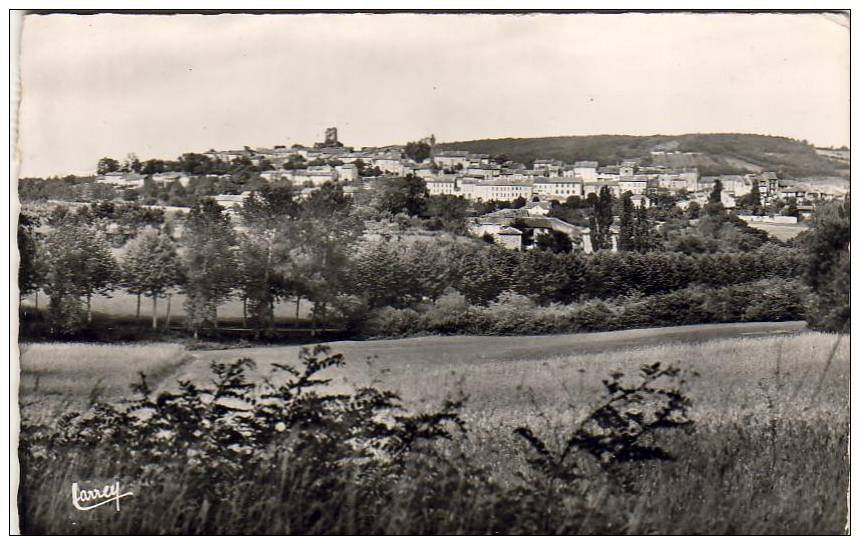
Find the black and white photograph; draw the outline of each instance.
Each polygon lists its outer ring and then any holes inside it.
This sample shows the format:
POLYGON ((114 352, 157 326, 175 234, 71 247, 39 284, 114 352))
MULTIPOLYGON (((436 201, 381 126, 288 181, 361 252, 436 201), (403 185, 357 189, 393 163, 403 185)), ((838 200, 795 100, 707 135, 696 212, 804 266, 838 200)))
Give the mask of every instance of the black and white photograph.
POLYGON ((256 10, 10 10, 10 534, 850 534, 850 211, 851 65, 850 10, 256 10))

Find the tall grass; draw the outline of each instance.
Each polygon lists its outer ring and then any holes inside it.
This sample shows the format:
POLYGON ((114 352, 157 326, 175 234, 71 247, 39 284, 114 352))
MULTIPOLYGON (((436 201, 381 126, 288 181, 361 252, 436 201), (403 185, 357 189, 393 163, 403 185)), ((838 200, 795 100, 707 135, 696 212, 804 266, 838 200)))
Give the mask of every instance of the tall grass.
POLYGON ((407 406, 428 411, 455 390, 470 396, 461 414, 469 433, 413 451, 396 464, 380 466, 374 471, 341 461, 333 471, 325 451, 290 449, 249 466, 230 480, 226 499, 198 498, 218 482, 214 472, 205 479, 182 457, 161 461, 139 482, 140 463, 106 447, 55 453, 55 461, 24 470, 22 517, 26 533, 421 533, 842 533, 847 515, 848 339, 830 335, 808 333, 800 335, 668 345, 579 356, 560 355, 539 360, 474 362, 461 366, 428 359, 420 363, 403 356, 401 367, 392 359, 356 360, 328 377, 323 393, 346 393, 354 383, 374 383, 379 389, 398 388, 407 406), (693 403, 689 413, 696 426, 690 433, 664 433, 654 437, 655 443, 675 455, 675 461, 642 460, 623 465, 619 478, 596 468, 589 479, 550 479, 530 462, 535 452, 512 431, 518 426, 530 426, 552 448, 557 448, 579 420, 607 399, 599 381, 614 369, 630 374, 644 363, 672 362, 699 375, 688 377, 683 388, 693 403), (136 494, 124 501, 121 513, 103 508, 86 513, 73 510, 68 496, 72 480, 117 477, 136 494))

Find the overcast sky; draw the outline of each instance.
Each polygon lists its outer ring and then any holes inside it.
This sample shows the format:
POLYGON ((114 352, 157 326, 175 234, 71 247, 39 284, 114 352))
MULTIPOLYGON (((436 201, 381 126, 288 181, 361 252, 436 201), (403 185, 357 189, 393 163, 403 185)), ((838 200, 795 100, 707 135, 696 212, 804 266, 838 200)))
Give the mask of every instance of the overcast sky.
POLYGON ((309 144, 322 139, 326 126, 338 126, 340 140, 353 147, 402 143, 434 133, 439 142, 486 138, 597 134, 676 134, 692 132, 744 132, 791 136, 822 145, 849 144, 849 35, 847 18, 818 15, 489 15, 400 15, 27 16, 21 40, 20 177, 92 172, 99 157, 108 155, 121 160, 132 151, 142 158, 174 158, 183 152, 300 143, 309 144))

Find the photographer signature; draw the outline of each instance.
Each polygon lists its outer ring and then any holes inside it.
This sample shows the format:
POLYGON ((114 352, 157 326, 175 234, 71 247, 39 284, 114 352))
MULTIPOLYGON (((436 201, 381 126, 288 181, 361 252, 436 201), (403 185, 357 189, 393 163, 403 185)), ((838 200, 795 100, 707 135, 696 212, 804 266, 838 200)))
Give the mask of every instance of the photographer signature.
POLYGON ((100 488, 86 489, 81 489, 76 481, 72 485, 72 502, 74 507, 79 510, 84 511, 91 510, 103 505, 114 502, 116 507, 116 511, 120 511, 120 499, 134 494, 131 492, 121 493, 120 482, 116 480, 114 483, 106 485, 100 488), (93 504, 86 504, 94 501, 100 501, 93 504))

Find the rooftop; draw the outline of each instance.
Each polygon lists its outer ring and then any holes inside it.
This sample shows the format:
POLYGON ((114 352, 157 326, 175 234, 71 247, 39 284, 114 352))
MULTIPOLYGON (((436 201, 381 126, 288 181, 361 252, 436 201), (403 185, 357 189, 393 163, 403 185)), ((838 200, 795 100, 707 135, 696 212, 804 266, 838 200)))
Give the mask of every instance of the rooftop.
POLYGON ((518 236, 523 234, 522 231, 512 227, 504 226, 498 231, 497 235, 507 235, 518 236))

